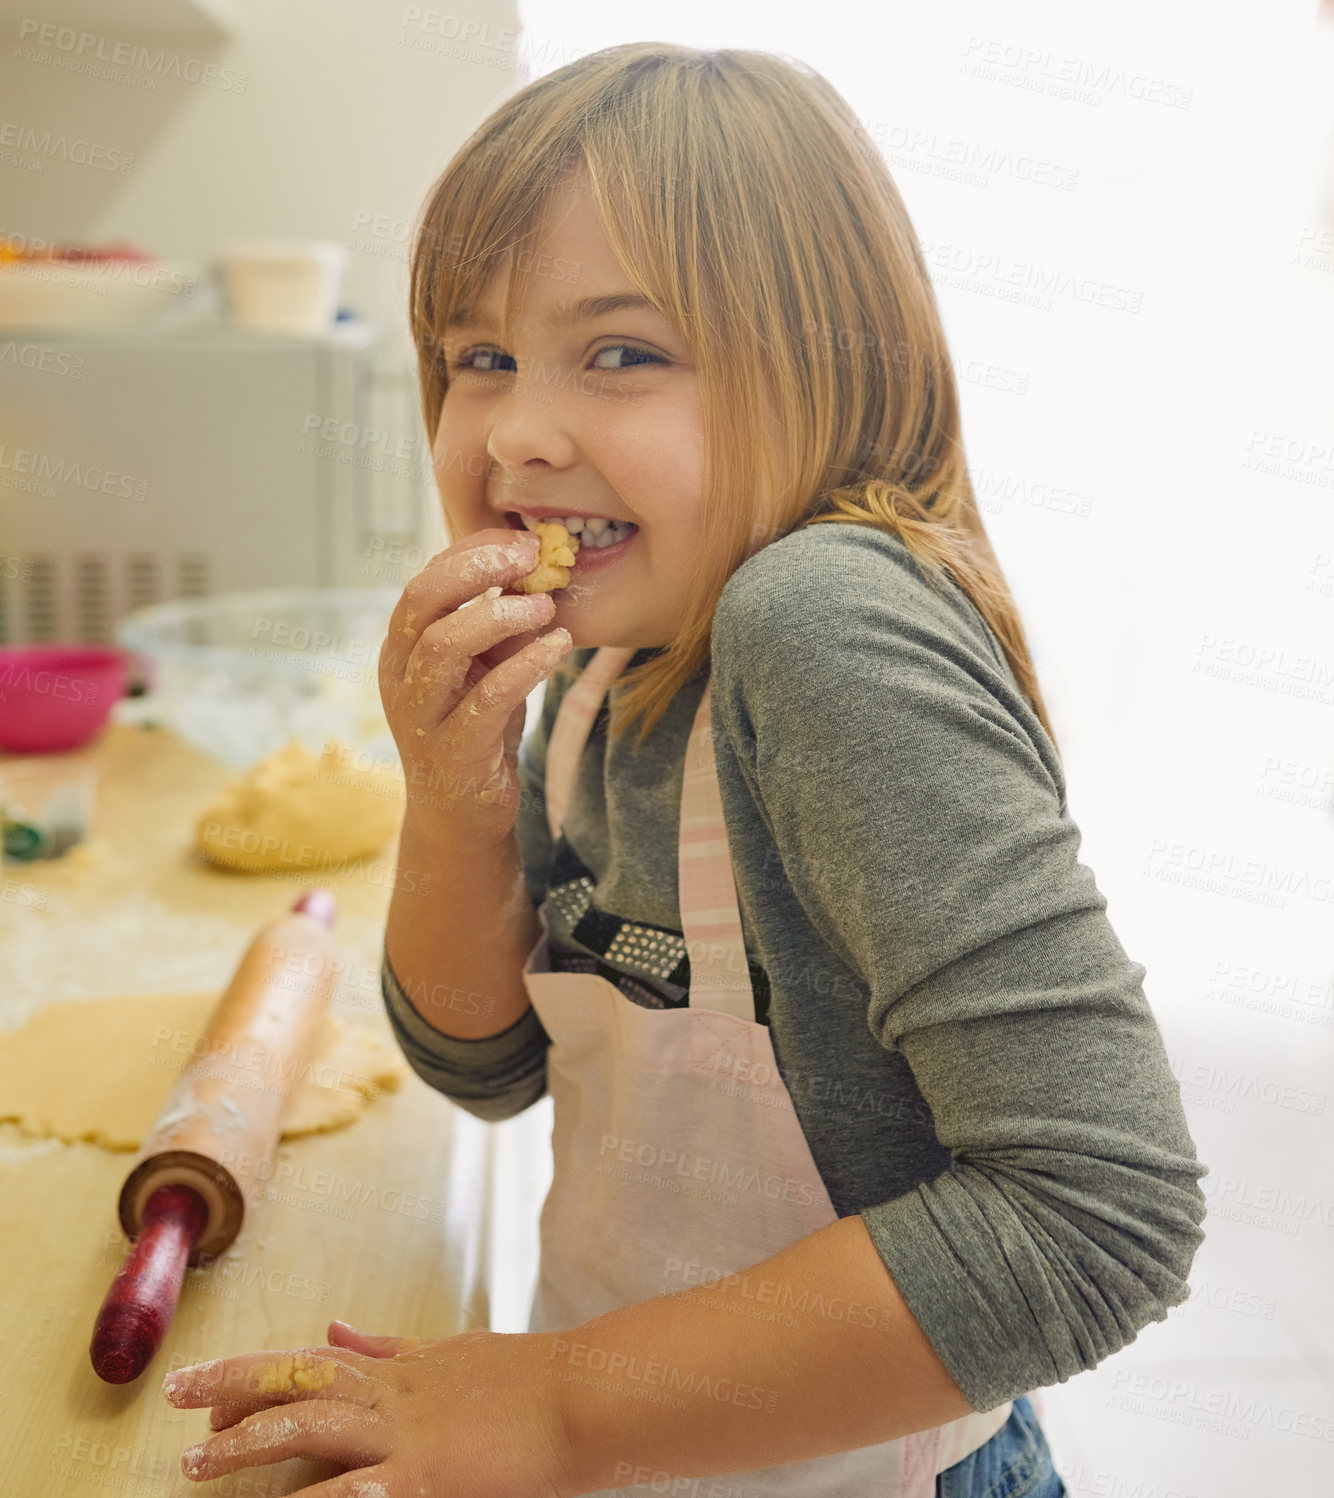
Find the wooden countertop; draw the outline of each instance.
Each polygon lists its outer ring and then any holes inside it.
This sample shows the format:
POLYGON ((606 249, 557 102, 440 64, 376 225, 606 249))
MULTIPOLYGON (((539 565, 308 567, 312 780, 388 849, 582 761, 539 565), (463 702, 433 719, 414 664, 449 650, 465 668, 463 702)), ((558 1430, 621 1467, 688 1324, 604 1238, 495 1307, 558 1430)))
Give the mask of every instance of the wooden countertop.
MULTIPOLYGON (((328 1321, 337 1316, 372 1332, 442 1336, 489 1323, 486 1277, 492 1222, 494 1129, 456 1108, 410 1073, 399 1092, 376 1101, 351 1128, 283 1143, 275 1156, 271 1194, 247 1220, 233 1257, 189 1273, 166 1342, 145 1374, 128 1386, 104 1385, 91 1370, 87 1348, 97 1310, 128 1246, 117 1220, 115 1203, 132 1155, 25 1138, 13 1125, 0 1125, 0 1466, 6 1491, 27 1498, 123 1493, 155 1498, 186 1494, 280 1495, 334 1473, 331 1466, 292 1461, 197 1485, 179 1473, 180 1452, 208 1434, 206 1411, 175 1411, 161 1397, 161 1379, 170 1368, 239 1352, 323 1345, 328 1321)), ((113 724, 81 757, 100 771, 96 813, 84 854, 0 869, 0 949, 5 955, 0 1027, 11 1028, 49 1001, 154 992, 221 991, 260 925, 284 912, 312 880, 301 876, 255 877, 213 870, 192 854, 193 821, 230 772, 164 730, 113 724)), ((342 972, 334 1006, 390 1032, 379 998, 378 967, 395 858, 394 847, 337 877, 319 879, 338 896, 342 972)))

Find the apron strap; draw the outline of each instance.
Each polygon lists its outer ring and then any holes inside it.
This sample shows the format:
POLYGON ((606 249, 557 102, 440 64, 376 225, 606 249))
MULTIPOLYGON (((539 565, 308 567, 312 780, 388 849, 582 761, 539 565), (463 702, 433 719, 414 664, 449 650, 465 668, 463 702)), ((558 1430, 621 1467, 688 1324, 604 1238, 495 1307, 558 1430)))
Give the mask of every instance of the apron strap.
MULTIPOLYGON (((755 1002, 743 940, 732 865, 715 766, 710 713, 710 685, 707 681, 687 745, 683 777, 678 858, 678 896, 691 975, 689 1005, 729 1013, 754 1022, 755 1002)), ((576 779, 579 760, 604 696, 635 652, 626 647, 600 647, 562 698, 548 743, 546 777, 547 822, 553 841, 559 837, 576 779)))
POLYGON ((754 1022, 756 1009, 744 945, 729 846, 715 764, 710 713, 711 685, 707 681, 688 741, 683 777, 679 850, 679 900, 690 969, 689 1003, 692 1008, 709 1008, 754 1022))
POLYGON ((579 760, 602 701, 612 682, 635 652, 624 647, 601 647, 587 663, 576 680, 563 695, 548 743, 545 787, 547 822, 553 842, 559 837, 575 782, 579 760))

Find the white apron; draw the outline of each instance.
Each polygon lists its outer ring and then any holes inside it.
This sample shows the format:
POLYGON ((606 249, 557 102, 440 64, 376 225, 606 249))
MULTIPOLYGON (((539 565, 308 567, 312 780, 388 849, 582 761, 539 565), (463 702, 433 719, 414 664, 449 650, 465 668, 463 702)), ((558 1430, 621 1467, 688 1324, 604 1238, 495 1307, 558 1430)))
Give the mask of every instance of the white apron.
MULTIPOLYGON (((712 745, 707 683, 688 743, 680 813, 679 899, 690 968, 689 1007, 654 1010, 635 1003, 600 975, 551 971, 546 904, 539 912, 543 932, 523 968, 526 990, 551 1043, 546 1064, 554 1111, 554 1178, 541 1213, 539 1280, 528 1325, 531 1332, 561 1332, 619 1307, 749 1268, 837 1219, 776 1064, 768 1027, 756 1021, 712 745), (690 1280, 683 1280, 683 1265, 703 1266, 690 1280)), ((1009 1420, 1011 1401, 896 1440, 805 1461, 699 1480, 690 1491, 706 1492, 712 1480, 728 1495, 803 1498, 934 1498, 936 1476, 985 1443, 1009 1420)), ((553 838, 559 836, 583 748, 604 696, 634 651, 603 646, 563 697, 547 749, 547 817, 553 838)), ((603 1492, 637 1498, 645 1490, 626 1487, 603 1492)), ((671 1394, 663 1383, 644 1397, 671 1394)))

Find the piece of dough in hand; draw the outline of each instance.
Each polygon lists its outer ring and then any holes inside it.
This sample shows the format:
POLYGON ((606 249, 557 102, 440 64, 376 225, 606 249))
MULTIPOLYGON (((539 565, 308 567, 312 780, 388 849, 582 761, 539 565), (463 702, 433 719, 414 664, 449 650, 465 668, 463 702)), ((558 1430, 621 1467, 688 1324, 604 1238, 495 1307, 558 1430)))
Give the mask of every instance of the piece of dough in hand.
POLYGON ((211 863, 257 875, 285 870, 327 871, 333 865, 378 853, 399 832, 405 799, 404 782, 396 767, 380 773, 355 767, 348 752, 330 743, 318 759, 294 739, 282 749, 257 763, 242 777, 230 783, 222 795, 200 816, 196 831, 198 849, 211 863))
POLYGON ((570 579, 569 569, 574 563, 580 544, 578 539, 570 535, 562 523, 554 522, 535 522, 532 528, 540 538, 541 546, 537 566, 514 584, 516 591, 529 594, 550 591, 568 586, 570 579))

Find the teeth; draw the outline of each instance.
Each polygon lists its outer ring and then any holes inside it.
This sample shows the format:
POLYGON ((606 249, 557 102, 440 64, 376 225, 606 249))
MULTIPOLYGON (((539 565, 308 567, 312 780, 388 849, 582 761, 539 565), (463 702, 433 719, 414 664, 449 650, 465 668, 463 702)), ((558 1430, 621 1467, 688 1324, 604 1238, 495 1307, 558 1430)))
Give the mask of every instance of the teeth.
MULTIPOLYGON (((623 541, 636 530, 636 526, 632 522, 596 517, 567 516, 563 518, 557 517, 572 537, 577 537, 583 549, 597 549, 623 541)), ((535 517, 519 512, 525 527, 531 531, 540 522, 535 517)))
POLYGON ((581 540, 581 545, 588 549, 598 549, 621 542, 634 532, 636 528, 633 523, 620 521, 609 521, 600 535, 585 535, 581 540))

